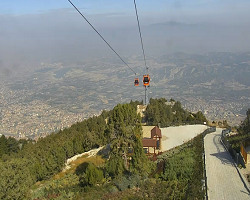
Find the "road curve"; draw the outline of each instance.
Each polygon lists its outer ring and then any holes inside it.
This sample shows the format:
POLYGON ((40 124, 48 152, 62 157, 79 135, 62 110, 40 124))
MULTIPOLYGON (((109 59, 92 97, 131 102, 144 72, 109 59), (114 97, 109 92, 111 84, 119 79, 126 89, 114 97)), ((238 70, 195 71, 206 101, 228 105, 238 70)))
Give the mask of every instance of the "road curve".
POLYGON ((244 183, 233 163, 233 161, 229 153, 225 149, 223 145, 221 144, 220 139, 222 129, 218 128, 216 132, 206 135, 204 139, 205 155, 206 170, 208 190, 208 200, 250 200, 250 191, 248 187, 244 183))

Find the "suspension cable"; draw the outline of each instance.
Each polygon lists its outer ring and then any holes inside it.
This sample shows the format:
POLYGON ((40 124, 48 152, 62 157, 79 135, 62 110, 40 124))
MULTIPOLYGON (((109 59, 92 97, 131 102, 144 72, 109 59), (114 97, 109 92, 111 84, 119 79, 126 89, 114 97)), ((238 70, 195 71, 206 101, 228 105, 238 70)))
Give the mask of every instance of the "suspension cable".
POLYGON ((132 72, 133 70, 133 72, 136 76, 136 72, 124 61, 121 57, 112 47, 103 37, 94 27, 87 19, 79 10, 70 0, 67 1, 76 9, 76 10, 85 20, 92 28, 101 38, 109 47, 120 59, 132 72))
POLYGON ((148 68, 146 64, 146 61, 144 47, 142 37, 140 26, 138 14, 137 10, 136 1, 137 0, 134 0, 134 3, 136 14, 138 25, 139 33, 141 41, 142 50, 144 58, 145 65, 147 72, 148 75, 148 68))

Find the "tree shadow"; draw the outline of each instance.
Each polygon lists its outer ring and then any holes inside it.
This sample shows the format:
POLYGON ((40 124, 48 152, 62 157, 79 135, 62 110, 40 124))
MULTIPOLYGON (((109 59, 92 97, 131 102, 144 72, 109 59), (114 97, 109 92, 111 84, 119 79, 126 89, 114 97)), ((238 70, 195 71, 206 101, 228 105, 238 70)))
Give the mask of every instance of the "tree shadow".
POLYGON ((211 154, 210 155, 214 156, 221 160, 221 163, 225 165, 232 165, 233 167, 233 161, 230 154, 226 151, 225 150, 223 146, 220 141, 221 139, 220 135, 215 135, 213 138, 213 142, 217 150, 217 153, 211 154))
POLYGON ((108 159, 109 157, 109 153, 111 149, 110 144, 107 144, 104 148, 99 151, 98 151, 97 155, 99 155, 103 157, 101 158, 108 159))
POLYGON ((82 163, 76 167, 76 168, 75 172, 77 176, 79 176, 86 172, 86 170, 89 164, 88 162, 83 162, 85 163, 82 163))
POLYGON ((217 152, 221 152, 221 149, 224 153, 224 149, 220 141, 221 140, 221 136, 219 135, 215 135, 213 138, 213 142, 216 148, 217 148, 217 152))
POLYGON ((221 163, 225 165, 232 165, 233 167, 233 161, 229 153, 227 152, 217 152, 219 153, 209 154, 216 157, 221 160, 221 163))
POLYGON ((247 191, 248 192, 245 192, 241 190, 241 192, 248 194, 250 197, 250 192, 249 188, 246 184, 240 172, 239 171, 238 167, 234 164, 234 161, 232 157, 228 151, 225 147, 225 146, 221 144, 221 136, 217 134, 213 139, 213 142, 217 149, 218 153, 211 154, 209 155, 215 156, 219 159, 221 160, 222 164, 227 165, 225 164, 233 166, 237 171, 241 180, 244 185, 244 186, 247 191))

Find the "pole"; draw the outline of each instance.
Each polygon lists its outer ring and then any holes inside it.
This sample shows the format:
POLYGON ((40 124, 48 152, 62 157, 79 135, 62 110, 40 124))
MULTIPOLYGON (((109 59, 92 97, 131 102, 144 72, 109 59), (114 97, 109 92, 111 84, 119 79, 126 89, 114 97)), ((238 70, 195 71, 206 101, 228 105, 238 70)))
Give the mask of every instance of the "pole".
POLYGON ((237 168, 239 166, 238 162, 239 154, 240 153, 236 153, 236 160, 237 168))

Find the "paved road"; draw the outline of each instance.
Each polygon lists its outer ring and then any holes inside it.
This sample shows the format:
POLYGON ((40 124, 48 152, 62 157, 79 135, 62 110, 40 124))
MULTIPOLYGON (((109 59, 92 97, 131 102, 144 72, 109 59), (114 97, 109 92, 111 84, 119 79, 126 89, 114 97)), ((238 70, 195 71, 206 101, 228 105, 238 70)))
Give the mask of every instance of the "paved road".
POLYGON ((250 195, 249 190, 245 184, 243 183, 241 178, 237 170, 233 165, 233 161, 230 155, 224 148, 220 142, 220 137, 222 129, 217 129, 217 131, 213 133, 208 134, 205 138, 205 157, 207 177, 208 193, 208 199, 211 200, 250 200, 250 195))

